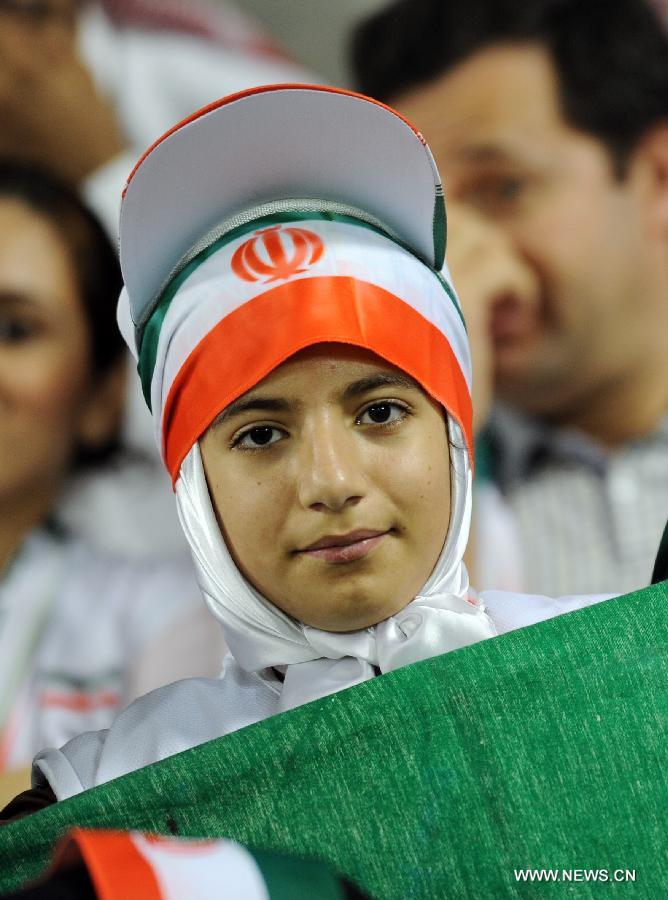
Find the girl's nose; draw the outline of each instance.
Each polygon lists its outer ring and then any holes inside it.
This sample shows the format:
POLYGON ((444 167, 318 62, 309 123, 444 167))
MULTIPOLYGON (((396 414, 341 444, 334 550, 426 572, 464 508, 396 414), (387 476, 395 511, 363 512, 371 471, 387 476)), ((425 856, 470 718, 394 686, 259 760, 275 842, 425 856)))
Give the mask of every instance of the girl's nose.
POLYGON ((359 502, 366 493, 367 481, 363 468, 362 456, 353 431, 343 422, 337 420, 335 416, 324 416, 303 430, 298 465, 298 498, 304 508, 322 511, 337 511, 359 502))

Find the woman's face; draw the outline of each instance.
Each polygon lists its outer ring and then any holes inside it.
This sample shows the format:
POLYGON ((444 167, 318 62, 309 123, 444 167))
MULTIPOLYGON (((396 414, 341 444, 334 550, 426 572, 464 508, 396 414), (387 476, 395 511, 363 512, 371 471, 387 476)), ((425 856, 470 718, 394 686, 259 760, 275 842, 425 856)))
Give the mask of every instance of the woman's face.
POLYGON ((26 496, 47 495, 57 488, 76 446, 91 423, 89 337, 73 269, 66 249, 51 224, 20 201, 12 198, 0 198, 0 500, 18 503, 26 496))
POLYGON ((243 575, 268 599, 285 612, 308 625, 331 631, 348 631, 368 627, 395 614, 413 599, 433 570, 446 538, 450 511, 449 451, 443 411, 410 377, 370 352, 338 344, 321 344, 296 354, 223 412, 199 441, 212 500, 227 544, 243 575))

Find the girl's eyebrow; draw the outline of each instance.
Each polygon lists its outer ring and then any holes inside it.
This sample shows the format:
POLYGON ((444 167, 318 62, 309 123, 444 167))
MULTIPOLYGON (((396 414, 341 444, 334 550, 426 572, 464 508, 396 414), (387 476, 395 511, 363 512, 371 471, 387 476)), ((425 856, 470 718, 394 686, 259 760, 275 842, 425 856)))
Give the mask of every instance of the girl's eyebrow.
POLYGON ((347 386, 342 395, 343 401, 353 399, 363 394, 381 387, 401 387, 416 390, 420 390, 419 385, 410 376, 398 373, 381 373, 375 374, 351 383, 347 386))
POLYGON ((290 403, 284 399, 258 396, 250 396, 252 397, 242 398, 229 404, 213 421, 210 427, 215 428, 232 418, 248 411, 271 412, 286 412, 295 408, 296 404, 290 403))

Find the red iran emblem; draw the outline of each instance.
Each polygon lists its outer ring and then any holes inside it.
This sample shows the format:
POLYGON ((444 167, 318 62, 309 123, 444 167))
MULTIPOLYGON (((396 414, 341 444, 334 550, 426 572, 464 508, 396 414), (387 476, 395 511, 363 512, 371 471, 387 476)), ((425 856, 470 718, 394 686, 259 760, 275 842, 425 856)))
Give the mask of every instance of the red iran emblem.
POLYGON ((266 283, 286 278, 302 273, 320 260, 324 251, 324 244, 320 237, 312 231, 298 227, 283 228, 277 225, 256 232, 252 238, 244 242, 234 253, 231 262, 232 269, 237 276, 249 282, 256 282, 262 279, 266 283))

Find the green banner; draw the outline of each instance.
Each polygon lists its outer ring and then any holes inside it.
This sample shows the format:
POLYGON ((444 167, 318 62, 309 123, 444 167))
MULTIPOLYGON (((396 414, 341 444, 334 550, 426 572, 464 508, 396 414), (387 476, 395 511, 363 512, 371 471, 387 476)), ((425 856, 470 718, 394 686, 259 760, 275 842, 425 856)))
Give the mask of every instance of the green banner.
POLYGON ((222 738, 82 794, 0 831, 0 886, 6 891, 42 870, 55 840, 72 825, 123 827, 191 836, 226 836, 263 849, 323 858, 379 900, 427 898, 668 896, 668 754, 665 741, 668 706, 668 584, 663 584, 402 669, 222 738))

